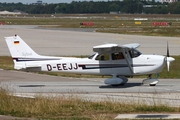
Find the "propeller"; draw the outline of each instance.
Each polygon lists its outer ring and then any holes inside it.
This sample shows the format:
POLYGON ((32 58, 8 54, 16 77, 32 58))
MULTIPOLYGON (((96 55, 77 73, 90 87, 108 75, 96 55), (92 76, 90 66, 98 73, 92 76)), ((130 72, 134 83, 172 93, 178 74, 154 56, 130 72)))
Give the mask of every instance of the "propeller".
POLYGON ((171 58, 169 54, 169 49, 168 40, 167 43, 167 54, 166 59, 167 65, 167 69, 169 72, 170 62, 173 62, 175 60, 172 56, 171 58))

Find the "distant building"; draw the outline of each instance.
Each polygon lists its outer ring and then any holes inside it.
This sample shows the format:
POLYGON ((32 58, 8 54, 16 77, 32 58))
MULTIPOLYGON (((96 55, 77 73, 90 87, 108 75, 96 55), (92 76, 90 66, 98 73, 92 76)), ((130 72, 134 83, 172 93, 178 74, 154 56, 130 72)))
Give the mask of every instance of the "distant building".
POLYGON ((12 12, 6 11, 0 11, 0 15, 16 15, 23 14, 27 14, 27 13, 17 10, 16 10, 12 12))
POLYGON ((44 1, 39 0, 35 3, 31 3, 34 5, 45 5, 47 4, 42 2, 44 1))
POLYGON ((121 14, 121 12, 119 11, 110 11, 110 14, 121 14))
POLYGON ((25 12, 20 10, 14 10, 13 12, 14 14, 18 13, 16 14, 22 14, 24 15, 27 14, 25 15, 29 14, 25 12))
POLYGON ((31 3, 34 5, 45 5, 47 4, 42 2, 44 1, 41 0, 39 0, 35 3, 31 3))
POLYGON ((36 4, 41 4, 39 5, 43 4, 43 2, 39 0, 39 1, 36 2, 36 4))
POLYGON ((177 2, 179 0, 161 0, 162 3, 167 2, 168 3, 177 2))
POLYGON ((157 7, 157 5, 143 5, 144 9, 145 8, 157 7))

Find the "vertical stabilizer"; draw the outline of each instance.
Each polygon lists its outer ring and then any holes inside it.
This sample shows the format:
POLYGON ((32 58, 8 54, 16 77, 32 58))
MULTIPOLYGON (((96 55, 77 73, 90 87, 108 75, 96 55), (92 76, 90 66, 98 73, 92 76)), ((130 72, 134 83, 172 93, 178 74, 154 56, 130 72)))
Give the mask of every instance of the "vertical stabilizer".
POLYGON ((34 57, 38 57, 39 55, 32 50, 19 36, 15 35, 16 36, 9 37, 5 37, 6 42, 7 44, 12 57, 12 58, 23 57, 23 58, 25 57, 29 57, 33 58, 34 57))
POLYGON ((7 44, 9 50, 14 62, 14 68, 17 69, 25 69, 26 67, 26 62, 29 61, 31 60, 29 59, 38 58, 41 56, 39 55, 32 50, 19 36, 15 35, 16 36, 6 37, 5 36, 5 40, 7 44))

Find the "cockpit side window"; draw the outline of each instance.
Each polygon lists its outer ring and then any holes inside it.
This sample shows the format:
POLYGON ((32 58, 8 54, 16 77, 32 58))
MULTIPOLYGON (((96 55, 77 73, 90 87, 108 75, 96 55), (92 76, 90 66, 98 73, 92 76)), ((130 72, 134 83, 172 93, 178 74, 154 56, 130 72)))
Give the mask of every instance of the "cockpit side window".
POLYGON ((109 60, 109 54, 101 54, 97 56, 95 60, 106 61, 104 60, 109 60))
POLYGON ((122 52, 118 52, 116 53, 112 53, 111 56, 112 60, 115 60, 124 59, 124 56, 122 52))

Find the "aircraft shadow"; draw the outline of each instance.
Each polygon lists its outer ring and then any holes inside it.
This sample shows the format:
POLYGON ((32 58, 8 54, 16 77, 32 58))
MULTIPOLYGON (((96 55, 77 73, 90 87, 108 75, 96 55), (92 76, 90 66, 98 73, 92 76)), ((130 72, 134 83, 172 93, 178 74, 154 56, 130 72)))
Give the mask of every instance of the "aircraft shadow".
POLYGON ((44 87, 46 85, 21 85, 18 87, 44 87))
POLYGON ((117 86, 107 85, 99 86, 99 88, 127 88, 139 86, 142 86, 142 83, 126 83, 125 85, 121 85, 117 86))

